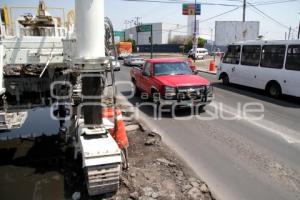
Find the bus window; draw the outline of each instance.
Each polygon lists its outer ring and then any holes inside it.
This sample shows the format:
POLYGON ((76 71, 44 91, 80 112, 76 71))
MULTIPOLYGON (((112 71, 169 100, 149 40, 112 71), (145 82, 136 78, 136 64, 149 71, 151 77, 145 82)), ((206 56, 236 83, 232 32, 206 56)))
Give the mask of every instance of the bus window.
POLYGON ((281 69, 283 68, 285 53, 286 46, 284 45, 266 45, 262 47, 261 63, 261 67, 272 68, 281 69))
POLYGON ((285 66, 287 70, 293 70, 300 71, 300 45, 290 45, 288 48, 286 64, 286 66, 285 66))
POLYGON ((241 63, 242 65, 253 66, 258 66, 260 61, 261 47, 260 45, 244 45, 242 49, 242 54, 241 63))
POLYGON ((223 63, 234 64, 239 64, 240 56, 240 51, 241 47, 240 46, 236 46, 230 45, 232 46, 228 46, 228 49, 223 59, 223 63))

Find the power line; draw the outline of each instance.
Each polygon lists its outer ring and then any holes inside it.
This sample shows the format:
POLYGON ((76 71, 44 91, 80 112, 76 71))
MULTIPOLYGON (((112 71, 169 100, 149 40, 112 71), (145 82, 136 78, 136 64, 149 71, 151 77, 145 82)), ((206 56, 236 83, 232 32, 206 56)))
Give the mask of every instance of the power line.
POLYGON ((284 1, 273 1, 259 2, 253 2, 252 4, 256 6, 268 5, 279 4, 292 2, 296 2, 299 0, 286 0, 284 1))
MULTIPOLYGON (((219 17, 235 11, 237 10, 242 6, 239 6, 235 8, 225 12, 219 14, 208 18, 200 21, 198 22, 201 23, 212 20, 212 19, 217 18, 219 17)), ((180 28, 173 29, 173 31, 189 27, 192 25, 185 25, 180 28)))
MULTIPOLYGON (((141 2, 156 3, 173 4, 192 3, 189 1, 170 1, 164 0, 166 1, 160 0, 124 0, 122 1, 137 2, 141 2)), ((235 4, 231 4, 215 3, 203 3, 205 2, 201 3, 202 5, 215 6, 221 6, 234 7, 239 6, 235 4)))
MULTIPOLYGON (((276 23, 281 26, 287 29, 291 28, 290 27, 283 24, 277 20, 267 14, 259 9, 254 5, 253 4, 248 2, 247 4, 251 6, 251 7, 257 11, 265 17, 276 23)), ((294 31, 295 31, 295 29, 291 29, 294 31)))

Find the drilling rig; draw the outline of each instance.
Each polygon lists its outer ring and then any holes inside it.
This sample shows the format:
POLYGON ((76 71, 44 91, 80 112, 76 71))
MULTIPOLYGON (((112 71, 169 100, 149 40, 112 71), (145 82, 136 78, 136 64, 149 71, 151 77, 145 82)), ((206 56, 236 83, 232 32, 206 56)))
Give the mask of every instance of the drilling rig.
MULTIPOLYGON (((104 18, 104 0, 75 0, 75 34, 69 35, 68 32, 57 26, 57 21, 50 15, 46 11, 46 7, 44 1, 40 1, 38 11, 36 16, 26 15, 22 19, 18 19, 19 29, 19 34, 16 36, 1 36, 0 45, 0 71, 1 81, 0 88, 4 89, 2 86, 3 73, 1 71, 5 65, 39 65, 44 66, 40 78, 47 69, 56 68, 60 68, 63 73, 77 74, 77 85, 79 84, 80 91, 76 90, 79 101, 77 108, 72 117, 73 132, 69 131, 67 136, 75 147, 75 157, 81 156, 82 164, 82 168, 86 177, 86 184, 89 195, 97 195, 118 190, 120 174, 122 169, 122 162, 124 162, 121 150, 117 143, 108 130, 108 126, 103 122, 102 113, 103 109, 107 106, 103 100, 103 95, 105 88, 110 87, 112 92, 111 103, 113 108, 117 102, 115 96, 116 92, 114 72, 114 66, 115 60, 112 60, 111 54, 114 53, 114 58, 118 58, 114 42, 112 25, 108 18, 104 18)), ((62 84, 69 85, 69 95, 63 97, 58 95, 58 108, 65 104, 74 96, 71 91, 75 88, 74 85, 67 80, 52 83, 53 86, 62 84)))

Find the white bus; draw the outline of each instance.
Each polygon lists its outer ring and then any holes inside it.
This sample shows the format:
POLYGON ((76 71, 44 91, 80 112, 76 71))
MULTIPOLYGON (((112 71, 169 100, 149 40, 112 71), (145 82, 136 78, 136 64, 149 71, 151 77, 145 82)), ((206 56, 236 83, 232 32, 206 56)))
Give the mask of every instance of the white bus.
POLYGON ((267 41, 256 40, 258 41, 250 41, 234 43, 228 46, 227 51, 222 59, 221 63, 218 67, 218 78, 223 81, 223 83, 227 85, 231 83, 242 85, 265 90, 267 94, 273 97, 278 97, 283 94, 300 97, 300 40, 267 41))

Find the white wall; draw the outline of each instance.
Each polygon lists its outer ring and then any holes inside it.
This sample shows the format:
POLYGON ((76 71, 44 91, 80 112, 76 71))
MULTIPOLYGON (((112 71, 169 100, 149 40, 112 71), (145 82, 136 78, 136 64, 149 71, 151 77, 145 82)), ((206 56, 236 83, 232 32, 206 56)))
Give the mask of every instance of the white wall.
MULTIPOLYGON (((178 30, 179 26, 175 24, 155 23, 153 23, 153 44, 168 44, 171 38, 175 35, 179 35, 178 32, 175 31, 178 30)), ((138 33, 138 44, 141 45, 149 45, 149 38, 151 34, 150 32, 142 32, 138 33)), ((133 38, 131 38, 137 41, 137 38, 136 27, 131 28, 126 30, 125 31, 126 40, 130 38, 130 34, 132 34, 133 38)), ((182 31, 182 29, 179 30, 182 31)))

